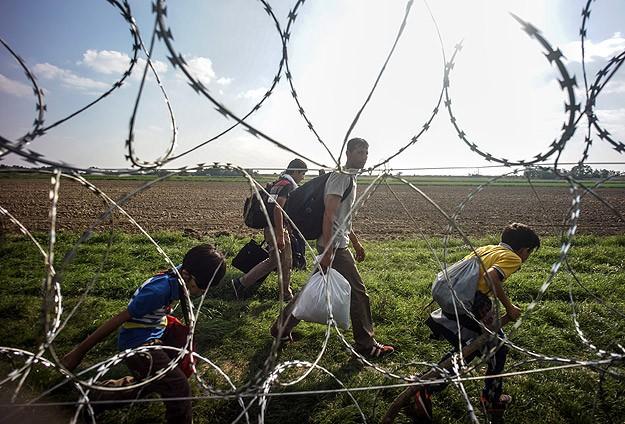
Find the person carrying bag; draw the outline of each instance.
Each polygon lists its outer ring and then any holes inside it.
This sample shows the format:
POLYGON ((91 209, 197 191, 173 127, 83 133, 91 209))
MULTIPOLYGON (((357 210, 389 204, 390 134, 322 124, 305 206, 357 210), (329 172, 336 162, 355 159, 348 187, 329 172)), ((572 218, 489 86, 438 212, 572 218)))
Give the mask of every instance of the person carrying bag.
POLYGON ((299 183, 303 179, 307 169, 306 165, 301 159, 294 159, 289 164, 285 172, 269 187, 266 208, 272 222, 268 222, 264 217, 264 238, 269 247, 268 257, 241 276, 233 279, 231 283, 234 294, 237 299, 244 297, 249 288, 266 277, 269 273, 277 268, 279 257, 281 267, 280 271, 282 278, 280 290, 282 298, 286 301, 290 301, 293 297, 290 284, 292 261, 292 254, 289 227, 285 222, 282 210, 290 193, 297 188, 299 183), (276 238, 277 249, 275 249, 271 232, 272 228, 276 238))

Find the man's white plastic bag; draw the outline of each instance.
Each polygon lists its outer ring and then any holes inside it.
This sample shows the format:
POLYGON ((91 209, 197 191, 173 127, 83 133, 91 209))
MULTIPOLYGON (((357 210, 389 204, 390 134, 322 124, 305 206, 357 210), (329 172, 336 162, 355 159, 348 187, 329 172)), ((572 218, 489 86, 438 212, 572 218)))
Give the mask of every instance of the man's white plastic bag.
POLYGON ((298 297, 295 306, 292 312, 293 316, 301 320, 326 324, 329 317, 326 289, 327 283, 333 316, 339 328, 348 329, 350 325, 350 310, 351 288, 349 283, 339 272, 329 267, 324 277, 320 272, 314 273, 298 297))

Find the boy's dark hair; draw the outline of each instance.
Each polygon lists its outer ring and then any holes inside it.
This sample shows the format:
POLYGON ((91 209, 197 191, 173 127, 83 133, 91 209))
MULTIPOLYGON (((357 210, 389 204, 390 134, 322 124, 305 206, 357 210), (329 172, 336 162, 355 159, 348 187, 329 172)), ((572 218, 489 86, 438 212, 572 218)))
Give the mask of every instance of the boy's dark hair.
POLYGON ((509 246, 514 250, 518 250, 523 248, 527 248, 531 251, 540 248, 540 240, 538 235, 527 225, 520 223, 513 223, 505 227, 501 235, 501 241, 509 246))
POLYGON ((346 147, 346 151, 350 151, 355 148, 360 147, 368 147, 369 145, 367 141, 361 138, 351 138, 347 143, 346 147))
POLYGON ((301 171, 305 171, 307 170, 307 166, 303 160, 296 158, 289 163, 285 172, 287 174, 291 175, 295 172, 301 171))
POLYGON ((226 269, 226 263, 222 253, 216 250, 215 247, 209 244, 201 244, 190 249, 186 254, 183 260, 182 269, 186 270, 194 277, 199 288, 206 289, 212 280, 214 285, 218 285, 225 275, 226 269))

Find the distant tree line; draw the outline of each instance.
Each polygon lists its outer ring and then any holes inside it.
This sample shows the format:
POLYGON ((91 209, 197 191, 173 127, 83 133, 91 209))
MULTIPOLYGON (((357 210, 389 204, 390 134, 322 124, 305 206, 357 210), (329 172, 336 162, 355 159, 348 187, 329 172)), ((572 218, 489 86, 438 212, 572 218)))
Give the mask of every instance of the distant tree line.
MULTIPOLYGON (((625 176, 625 172, 605 169, 593 169, 590 165, 575 165, 571 170, 558 169, 559 175, 569 175, 576 179, 602 179, 614 176, 625 176)), ((206 168, 202 170, 191 172, 182 172, 178 175, 220 176, 243 176, 242 172, 236 169, 210 168, 206 168)), ((555 179, 559 178, 551 168, 543 167, 538 167, 534 168, 527 168, 522 175, 534 179, 555 179)), ((50 166, 33 168, 16 165, 8 165, 0 164, 0 169, 6 169, 41 170, 54 171, 55 168, 50 166)), ((155 170, 146 171, 145 174, 162 176, 173 172, 170 170, 159 169, 155 170)), ((253 176, 259 175, 258 171, 251 169, 246 169, 246 172, 253 176)), ((398 175, 403 174, 399 171, 398 175)))
POLYGON ((35 169, 22 166, 16 165, 8 165, 0 164, 0 169, 24 169, 26 170, 31 169, 35 169))
MULTIPOLYGON (((223 177, 224 176, 240 176, 244 175, 242 172, 236 169, 210 168, 205 168, 205 169, 189 172, 184 171, 178 174, 179 175, 215 176, 223 177)), ((154 173, 161 175, 165 175, 172 172, 171 170, 166 171, 164 170, 159 170, 154 173)), ((257 175, 258 173, 250 168, 245 170, 252 175, 257 175)))
MULTIPOLYGON (((244 174, 240 171, 235 169, 211 168, 206 168, 202 170, 193 172, 182 172, 178 175, 189 175, 212 176, 241 176, 244 174)), ((0 169, 28 170, 31 171, 48 171, 52 172, 55 168, 50 166, 40 167, 27 167, 16 165, 8 165, 0 164, 0 169)), ((174 170, 157 169, 159 170, 147 170, 144 174, 163 176, 171 173, 174 170)), ((257 176, 259 171, 252 169, 245 169, 251 176, 257 176)))
MULTIPOLYGON (((575 165, 570 171, 563 169, 559 169, 558 171, 560 175, 568 175, 576 179, 602 179, 614 176, 621 176, 625 175, 625 172, 605 169, 593 169, 590 165, 575 165)), ((534 179, 555 179, 559 177, 549 168, 529 168, 524 171, 524 176, 534 179)))

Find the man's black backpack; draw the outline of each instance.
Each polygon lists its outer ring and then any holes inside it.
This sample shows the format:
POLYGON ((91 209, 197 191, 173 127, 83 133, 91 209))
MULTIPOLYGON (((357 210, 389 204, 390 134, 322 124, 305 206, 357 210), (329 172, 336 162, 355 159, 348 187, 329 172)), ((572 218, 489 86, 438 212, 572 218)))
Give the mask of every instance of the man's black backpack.
MULTIPOLYGON (((327 173, 311 180, 291 192, 284 208, 286 213, 303 235, 304 239, 309 240, 318 239, 322 233, 323 216, 325 211, 324 196, 326 182, 332 173, 327 173)), ((341 202, 350 194, 353 188, 353 180, 350 179, 349 186, 341 198, 341 202)))
POLYGON ((279 185, 283 186, 291 183, 285 179, 280 179, 272 183, 268 183, 265 187, 265 191, 259 190, 260 197, 266 208, 270 219, 270 223, 268 223, 262 210, 260 201, 256 195, 252 192, 251 196, 246 198, 244 204, 243 215, 246 226, 256 229, 260 229, 273 224, 273 215, 275 203, 269 202, 269 198, 267 194, 274 186, 279 185))

